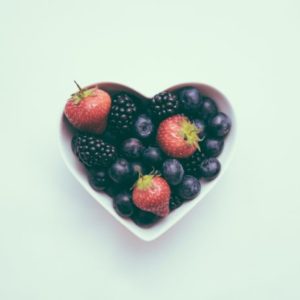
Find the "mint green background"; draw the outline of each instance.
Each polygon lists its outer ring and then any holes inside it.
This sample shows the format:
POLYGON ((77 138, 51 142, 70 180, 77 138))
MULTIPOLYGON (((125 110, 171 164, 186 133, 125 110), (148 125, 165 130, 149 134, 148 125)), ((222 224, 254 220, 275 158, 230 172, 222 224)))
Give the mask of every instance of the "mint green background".
POLYGON ((69 299, 141 299, 266 300, 300 300, 300 242, 299 163, 299 137, 300 1, 232 1, 43 1, 2 1, 0 5, 0 73, 1 77, 0 110, 1 155, 0 224, 0 300, 69 299), (66 99, 75 89, 73 78, 84 85, 99 81, 114 81, 129 85, 150 96, 167 87, 180 82, 197 81, 211 84, 224 92, 231 101, 237 112, 239 137, 236 155, 229 170, 213 192, 183 220, 161 238, 151 243, 139 241, 116 222, 79 186, 63 165, 57 148, 57 133, 58 119, 66 99))

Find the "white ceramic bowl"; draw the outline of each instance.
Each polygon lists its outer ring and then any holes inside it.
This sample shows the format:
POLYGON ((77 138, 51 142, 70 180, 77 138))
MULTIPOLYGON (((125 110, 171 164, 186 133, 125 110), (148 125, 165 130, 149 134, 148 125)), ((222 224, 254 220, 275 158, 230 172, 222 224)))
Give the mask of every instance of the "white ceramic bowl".
MULTIPOLYGON (((208 96, 215 100, 220 110, 225 113, 231 118, 232 124, 232 129, 225 141, 224 149, 219 158, 222 165, 221 171, 218 177, 214 180, 210 182, 201 181, 202 187, 200 195, 195 199, 185 203, 179 208, 172 212, 166 217, 150 228, 141 228, 131 221, 120 217, 115 211, 112 205, 112 201, 110 197, 103 193, 97 192, 91 188, 87 179, 86 170, 73 153, 71 147, 71 141, 73 133, 73 129, 68 123, 62 114, 60 118, 59 135, 59 144, 62 157, 69 170, 78 181, 95 200, 100 204, 115 218, 124 226, 136 236, 145 241, 151 241, 157 238, 163 234, 174 225, 199 203, 218 182, 223 175, 231 160, 236 137, 236 120, 232 106, 225 96, 213 87, 204 84, 196 83, 184 83, 166 89, 168 92, 186 86, 193 86, 199 89, 203 94, 208 96)), ((121 91, 126 91, 136 95, 144 101, 149 99, 136 91, 126 86, 114 83, 99 83, 88 86, 87 88, 98 85, 96 86, 107 91, 112 95, 121 91)))

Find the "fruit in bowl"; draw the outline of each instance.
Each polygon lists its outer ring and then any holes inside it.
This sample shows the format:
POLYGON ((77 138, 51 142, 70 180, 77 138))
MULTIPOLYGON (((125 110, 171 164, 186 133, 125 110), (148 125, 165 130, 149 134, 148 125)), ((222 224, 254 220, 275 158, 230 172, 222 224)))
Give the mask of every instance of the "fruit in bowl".
POLYGON ((228 115, 220 110, 215 100, 210 96, 193 86, 186 86, 162 92, 149 99, 143 99, 125 89, 120 88, 113 91, 96 85, 91 88, 82 89, 78 84, 79 90, 67 102, 64 112, 66 118, 72 128, 73 136, 71 146, 74 154, 86 169, 87 177, 92 188, 98 193, 107 193, 112 199, 111 205, 119 216, 133 222, 142 227, 148 227, 165 218, 174 211, 197 198, 202 189, 202 185, 208 184, 220 174, 221 164, 218 157, 226 146, 226 139, 230 133, 232 124, 228 115))

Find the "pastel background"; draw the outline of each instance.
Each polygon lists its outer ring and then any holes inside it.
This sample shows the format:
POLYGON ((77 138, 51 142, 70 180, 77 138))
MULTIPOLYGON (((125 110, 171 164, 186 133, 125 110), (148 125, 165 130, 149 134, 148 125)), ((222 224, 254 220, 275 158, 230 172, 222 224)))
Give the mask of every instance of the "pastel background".
POLYGON ((300 2, 291 0, 235 1, 95 1, 0 0, 0 113, 0 167, 0 300, 16 300, 143 299, 264 300, 300 300, 300 245, 299 138, 300 2), (238 142, 234 159, 227 172, 214 190, 184 219, 158 240, 148 243, 139 240, 108 215, 77 183, 62 163, 57 144, 58 121, 66 99, 75 89, 73 78, 84 85, 100 81, 113 81, 126 84, 150 96, 167 87, 181 82, 196 81, 210 84, 221 90, 232 102, 238 118, 238 142))

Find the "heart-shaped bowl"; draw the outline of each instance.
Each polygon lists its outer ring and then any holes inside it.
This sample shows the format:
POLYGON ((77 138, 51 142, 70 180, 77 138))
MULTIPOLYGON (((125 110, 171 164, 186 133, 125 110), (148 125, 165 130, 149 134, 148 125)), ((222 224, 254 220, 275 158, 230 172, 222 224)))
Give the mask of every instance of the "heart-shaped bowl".
MULTIPOLYGON (((64 162, 69 170, 77 180, 92 197, 108 211, 111 215, 136 236, 145 241, 151 241, 157 238, 163 234, 174 225, 198 204, 218 182, 229 165, 232 157, 236 136, 236 120, 233 108, 227 98, 220 92, 216 89, 208 85, 199 83, 189 83, 179 84, 166 89, 166 91, 173 91, 181 88, 185 86, 192 86, 198 89, 205 95, 215 100, 218 106, 219 110, 225 113, 231 118, 232 124, 231 131, 225 141, 224 149, 219 158, 222 166, 221 171, 217 178, 209 182, 201 181, 201 192, 197 198, 191 201, 185 203, 180 207, 172 212, 167 216, 149 228, 142 228, 135 224, 132 220, 123 218, 118 215, 113 208, 112 199, 106 194, 93 190, 88 181, 86 170, 73 153, 71 147, 71 140, 74 133, 74 129, 70 125, 62 113, 60 117, 59 136, 59 146, 64 162)), ((149 98, 126 86, 120 84, 109 82, 104 82, 91 85, 86 88, 97 86, 106 91, 112 96, 122 91, 136 96, 141 101, 147 101, 149 98)))

